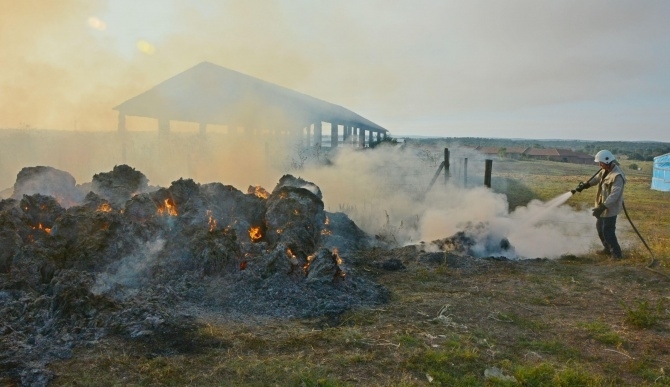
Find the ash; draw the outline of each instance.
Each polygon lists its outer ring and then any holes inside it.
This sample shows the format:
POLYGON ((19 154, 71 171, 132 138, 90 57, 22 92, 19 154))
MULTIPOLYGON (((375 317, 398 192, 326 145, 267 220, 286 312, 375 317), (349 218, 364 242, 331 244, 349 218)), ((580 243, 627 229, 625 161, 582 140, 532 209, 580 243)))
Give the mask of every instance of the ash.
POLYGON ((46 368, 50 361, 70 358, 75 346, 94 345, 106 335, 118 335, 137 340, 186 337, 198 327, 198 317, 216 315, 231 319, 262 318, 299 318, 337 315, 351 308, 378 304, 388 301, 388 290, 361 275, 355 268, 356 252, 370 247, 371 239, 343 213, 325 213, 320 189, 312 183, 290 175, 283 176, 271 193, 260 187, 250 187, 246 193, 222 183, 198 184, 189 179, 180 179, 167 188, 148 187, 146 176, 125 164, 94 176, 93 182, 78 186, 69 173, 48 167, 25 168, 18 174, 12 198, 0 201, 0 381, 33 386, 47 385, 54 375, 46 368))

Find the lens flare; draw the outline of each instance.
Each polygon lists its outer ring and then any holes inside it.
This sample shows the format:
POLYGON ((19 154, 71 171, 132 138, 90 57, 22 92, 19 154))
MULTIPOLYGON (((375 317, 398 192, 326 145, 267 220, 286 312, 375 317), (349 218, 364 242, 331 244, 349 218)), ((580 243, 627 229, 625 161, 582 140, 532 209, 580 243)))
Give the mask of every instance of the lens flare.
POLYGON ((92 28, 97 30, 102 31, 106 30, 107 26, 105 22, 96 17, 92 16, 88 18, 88 25, 92 28))
POLYGON ((141 52, 145 54, 150 55, 154 54, 156 49, 155 48, 152 44, 145 40, 139 40, 136 45, 138 50, 141 52))

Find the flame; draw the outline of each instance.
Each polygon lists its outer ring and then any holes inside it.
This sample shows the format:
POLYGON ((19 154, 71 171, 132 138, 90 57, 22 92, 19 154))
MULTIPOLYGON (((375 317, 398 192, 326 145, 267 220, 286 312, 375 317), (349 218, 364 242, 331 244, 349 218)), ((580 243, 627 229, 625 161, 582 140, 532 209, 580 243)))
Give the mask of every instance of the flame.
POLYGON ((159 207, 158 210, 158 214, 161 215, 167 214, 171 216, 176 216, 178 215, 177 211, 176 206, 172 200, 168 198, 164 202, 164 206, 159 207))
POLYGON ((338 248, 333 248, 332 253, 335 258, 335 261, 337 265, 341 265, 343 262, 342 258, 339 256, 339 252, 338 248))
POLYGON ((332 233, 332 231, 327 229, 322 229, 321 231, 321 235, 331 235, 332 233))
POLYGON ((112 210, 112 208, 109 203, 103 203, 98 207, 96 211, 99 212, 111 212, 112 210))
POLYGON ((44 227, 40 222, 37 227, 34 227, 33 225, 32 229, 37 230, 37 229, 42 230, 48 234, 50 234, 52 228, 44 227))
POLYGON ((308 273, 309 265, 310 267, 311 263, 316 256, 316 254, 311 254, 313 255, 309 255, 306 259, 306 263, 303 265, 303 269, 306 275, 308 273))
POLYGON ((283 229, 278 229, 276 230, 277 234, 281 234, 283 231, 283 229))
POLYGON ((331 224, 330 223, 330 221, 328 217, 326 216, 324 224, 327 225, 331 224))
POLYGON ((263 188, 264 187, 259 186, 251 187, 250 185, 248 192, 253 194, 258 197, 263 199, 267 199, 270 195, 268 191, 263 188))
POLYGON ((240 263, 240 267, 239 265, 240 270, 245 270, 247 263, 247 261, 243 261, 241 262, 240 263))
POLYGON ((295 215, 299 215, 299 211, 296 209, 295 208, 293 212, 295 215))
POLYGON ((211 210, 207 210, 208 219, 209 231, 211 232, 215 230, 217 225, 216 219, 212 216, 212 212, 211 210))
POLYGON ((260 227, 251 227, 249 230, 249 235, 253 243, 261 239, 262 238, 261 229, 260 227))

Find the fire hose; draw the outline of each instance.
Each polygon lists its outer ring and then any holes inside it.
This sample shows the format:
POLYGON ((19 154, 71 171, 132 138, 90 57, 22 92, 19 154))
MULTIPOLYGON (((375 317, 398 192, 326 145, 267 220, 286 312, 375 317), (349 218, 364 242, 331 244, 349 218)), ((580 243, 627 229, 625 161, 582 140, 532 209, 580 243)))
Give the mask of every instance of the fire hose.
MULTIPOLYGON (((646 269, 666 277, 666 278, 670 278, 667 274, 661 272, 654 269, 654 268, 658 263, 651 249, 634 224, 632 220, 629 215, 624 202, 622 200, 622 206, 627 219, 633 229, 648 251, 651 256, 651 262, 645 266, 646 269)), ((601 171, 599 170, 589 178, 586 182, 588 182, 594 178, 601 171)), ((574 193, 579 192, 575 189, 570 191, 574 196, 574 193)))

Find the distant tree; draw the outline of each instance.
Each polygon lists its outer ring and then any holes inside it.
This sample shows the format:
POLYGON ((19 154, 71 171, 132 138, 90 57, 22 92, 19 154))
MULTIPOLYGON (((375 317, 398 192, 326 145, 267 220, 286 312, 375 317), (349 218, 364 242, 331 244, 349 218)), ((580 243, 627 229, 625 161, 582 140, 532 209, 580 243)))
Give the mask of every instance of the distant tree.
POLYGON ((500 147, 498 151, 498 156, 501 158, 506 158, 507 156, 507 148, 505 147, 500 147))
POLYGON ((637 164, 635 163, 633 163, 629 165, 629 169, 636 170, 640 169, 639 168, 637 164))

